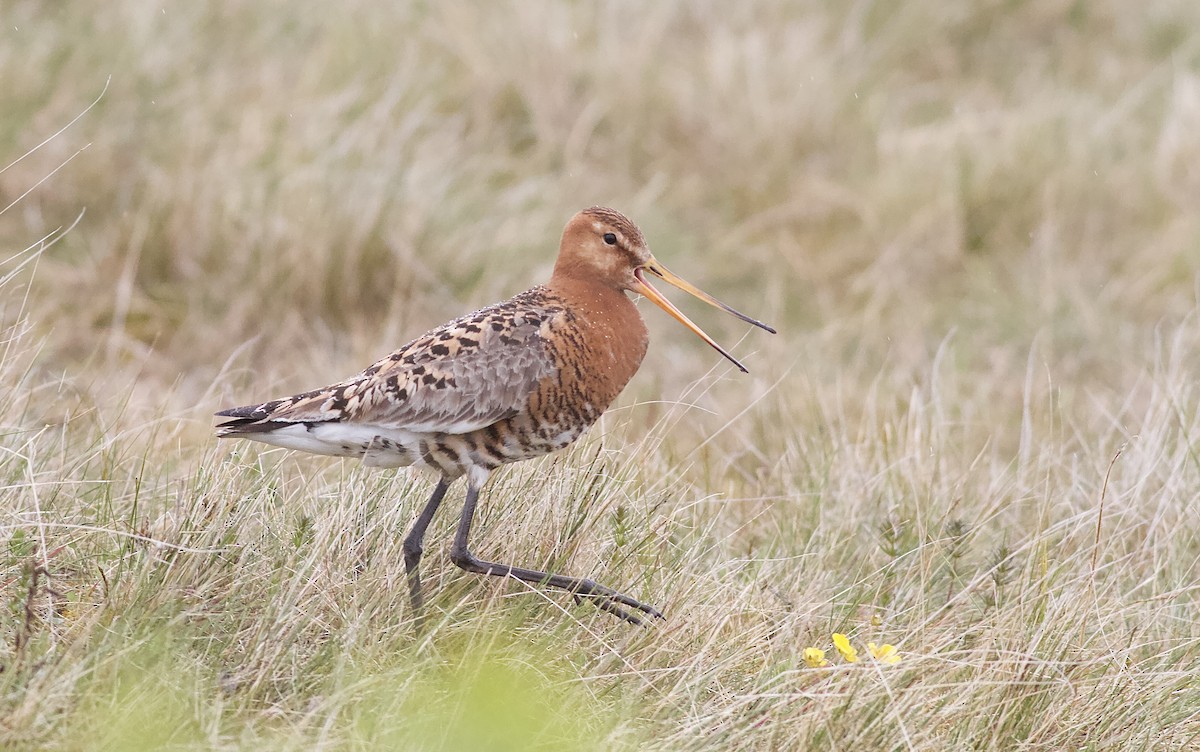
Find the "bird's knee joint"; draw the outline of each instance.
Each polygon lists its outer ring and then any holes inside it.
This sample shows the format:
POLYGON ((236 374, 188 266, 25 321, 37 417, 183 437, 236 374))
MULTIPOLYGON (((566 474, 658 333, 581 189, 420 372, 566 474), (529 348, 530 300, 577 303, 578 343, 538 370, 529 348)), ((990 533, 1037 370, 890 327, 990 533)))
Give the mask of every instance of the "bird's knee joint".
POLYGON ((450 558, 453 564, 463 569, 470 570, 478 569, 477 561, 471 552, 465 548, 454 547, 451 551, 450 558))
POLYGON ((419 542, 407 540, 403 542, 402 550, 405 560, 419 560, 423 553, 423 547, 419 542))

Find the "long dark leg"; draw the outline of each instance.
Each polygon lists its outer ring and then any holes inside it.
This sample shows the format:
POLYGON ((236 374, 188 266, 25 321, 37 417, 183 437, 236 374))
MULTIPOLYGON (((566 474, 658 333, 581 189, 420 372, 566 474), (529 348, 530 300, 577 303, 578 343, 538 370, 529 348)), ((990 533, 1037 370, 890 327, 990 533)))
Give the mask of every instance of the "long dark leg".
POLYGON ((586 598, 594 605, 627 621, 637 624, 643 624, 642 619, 617 605, 620 604, 658 618, 664 617, 657 609, 589 579, 577 578, 486 561, 477 558, 469 551, 468 541, 472 520, 478 500, 479 489, 475 483, 470 483, 451 553, 451 560, 459 567, 470 572, 498 576, 511 576, 526 582, 547 585, 565 590, 575 595, 577 599, 586 598))
POLYGON ((415 619, 420 623, 422 617, 423 597, 418 567, 423 551, 422 542, 427 529, 452 480, 443 477, 436 486, 429 500, 421 512, 403 541, 403 556, 410 593, 410 599, 415 619))

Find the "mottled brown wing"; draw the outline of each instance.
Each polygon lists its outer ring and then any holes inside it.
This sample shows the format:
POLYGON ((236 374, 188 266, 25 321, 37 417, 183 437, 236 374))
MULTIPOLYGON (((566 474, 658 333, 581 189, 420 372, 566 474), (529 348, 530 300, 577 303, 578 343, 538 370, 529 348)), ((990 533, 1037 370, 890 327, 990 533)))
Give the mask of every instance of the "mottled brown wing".
POLYGON ((554 317, 564 315, 562 308, 547 301, 543 289, 536 288, 516 297, 451 322, 420 337, 353 378, 325 388, 262 404, 227 410, 217 415, 236 419, 217 427, 225 434, 271 430, 281 424, 345 421, 421 432, 464 433, 484 427, 522 411, 539 382, 556 371, 545 337, 554 317))

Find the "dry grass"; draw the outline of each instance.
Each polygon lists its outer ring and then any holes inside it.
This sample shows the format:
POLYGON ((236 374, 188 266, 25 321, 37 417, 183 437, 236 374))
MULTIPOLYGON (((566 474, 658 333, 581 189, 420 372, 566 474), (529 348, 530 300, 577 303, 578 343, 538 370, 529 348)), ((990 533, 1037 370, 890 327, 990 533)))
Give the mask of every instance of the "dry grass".
POLYGON ((70 3, 0 2, 0 164, 19 158, 105 95, 72 126, 0 174, 0 599, 0 742, 5 748, 110 749, 1190 749, 1200 735, 1200 570, 1197 268, 1200 250, 1200 4, 1177 2, 634 3, 386 4, 121 3, 97 12, 70 3), (408 621, 398 540, 431 487, 427 478, 214 441, 212 410, 339 379, 428 326, 541 280, 566 217, 589 203, 614 204, 641 223, 659 259, 782 332, 772 339, 705 310, 696 317, 751 365, 745 378, 651 309, 652 353, 618 407, 576 448, 499 474, 482 503, 477 552, 592 575, 663 607, 670 618, 655 630, 635 630, 558 595, 460 574, 445 557, 452 512, 434 522, 425 569, 435 625, 417 640, 408 621), (831 632, 900 647, 902 662, 805 666, 802 649, 829 646, 831 632))

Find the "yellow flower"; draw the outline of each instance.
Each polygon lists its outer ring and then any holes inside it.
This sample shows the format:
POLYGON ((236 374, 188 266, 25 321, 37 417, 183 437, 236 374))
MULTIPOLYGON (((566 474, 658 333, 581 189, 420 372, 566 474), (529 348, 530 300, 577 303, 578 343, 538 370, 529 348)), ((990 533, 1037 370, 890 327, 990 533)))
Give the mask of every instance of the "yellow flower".
POLYGON ((894 665, 900 661, 900 657, 896 649, 893 645, 889 644, 878 646, 874 643, 868 643, 868 648, 874 658, 888 665, 894 665))
POLYGON ((859 661, 856 649, 850 645, 848 638, 843 634, 835 632, 832 636, 835 647, 846 661, 851 663, 859 661))
POLYGON ((828 665, 828 661, 825 660, 825 652, 818 648, 810 647, 805 649, 803 654, 805 662, 810 666, 816 668, 823 667, 828 665))

